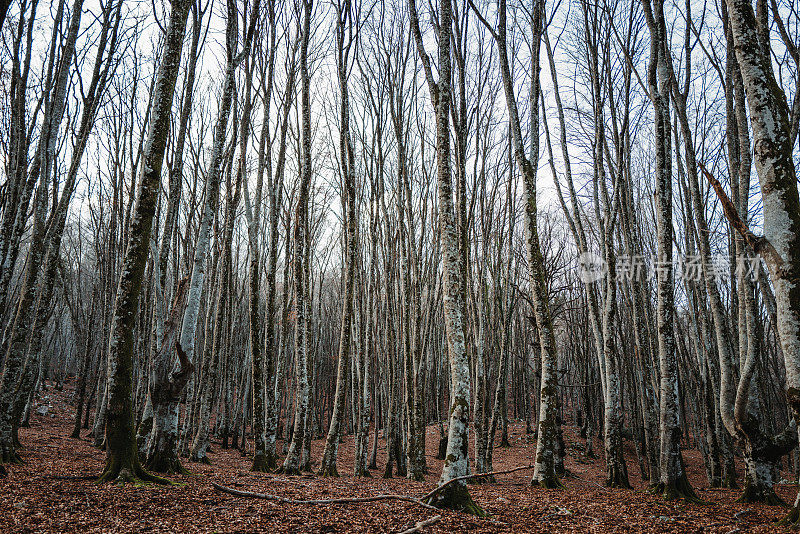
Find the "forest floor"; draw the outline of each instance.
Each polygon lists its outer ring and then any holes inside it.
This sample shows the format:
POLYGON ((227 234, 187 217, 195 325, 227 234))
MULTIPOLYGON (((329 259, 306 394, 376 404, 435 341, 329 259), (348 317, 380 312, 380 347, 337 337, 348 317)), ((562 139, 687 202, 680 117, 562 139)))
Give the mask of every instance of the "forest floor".
MULTIPOLYGON (((530 470, 499 476, 497 483, 469 485, 473 499, 491 515, 486 519, 449 511, 438 512, 400 501, 337 505, 293 505, 231 495, 214 490, 212 482, 242 490, 279 495, 294 499, 325 499, 391 493, 419 497, 434 488, 443 463, 435 459, 439 438, 438 426, 427 428, 427 460, 430 471, 424 482, 412 482, 403 478, 382 479, 386 444, 379 439, 378 468, 370 479, 352 477, 353 437, 347 436, 341 446, 338 467, 342 477, 334 479, 308 475, 298 477, 249 472, 250 460, 233 449, 222 450, 219 443, 213 443, 212 465, 185 464, 196 475, 172 477, 180 485, 168 486, 99 485, 93 481, 74 478, 100 474, 105 456, 86 439, 70 439, 74 408, 67 403, 72 393, 70 385, 63 393, 50 388, 37 399, 37 407, 48 406, 47 415, 32 414, 31 427, 21 430, 23 466, 10 466, 9 477, 0 480, 0 533, 15 532, 399 532, 441 513, 441 521, 422 531, 427 532, 636 532, 782 532, 773 523, 786 513, 781 507, 735 503, 741 490, 709 490, 699 450, 684 451, 691 481, 706 504, 689 504, 679 501, 668 502, 648 493, 632 449, 628 451, 628 468, 634 491, 603 488, 602 458, 585 461, 582 442, 573 427, 565 427, 568 469, 573 475, 564 479, 564 490, 544 490, 529 487, 530 470)), ((511 447, 494 449, 494 468, 498 471, 531 464, 536 444, 525 432, 524 423, 509 427, 511 447)), ((791 503, 798 488, 781 485, 777 491, 791 503)), ((325 441, 313 442, 313 458, 319 460, 325 441)), ((595 442, 595 449, 602 456, 601 443, 595 442)))

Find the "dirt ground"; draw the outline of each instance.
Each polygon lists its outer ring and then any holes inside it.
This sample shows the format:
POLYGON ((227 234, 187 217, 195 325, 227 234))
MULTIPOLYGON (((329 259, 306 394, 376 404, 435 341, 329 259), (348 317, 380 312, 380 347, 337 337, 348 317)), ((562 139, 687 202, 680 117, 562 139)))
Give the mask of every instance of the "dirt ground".
MULTIPOLYGON (((213 443, 212 465, 185 464, 196 475, 172 477, 179 484, 172 486, 99 485, 91 480, 74 479, 100 473, 105 455, 87 440, 69 439, 74 408, 67 403, 71 391, 58 392, 50 389, 37 398, 37 406, 49 406, 47 415, 33 414, 30 428, 21 429, 23 466, 10 466, 10 476, 0 480, 0 532, 270 532, 401 532, 440 513, 441 521, 422 532, 651 532, 708 532, 733 534, 743 532, 782 532, 773 523, 785 513, 781 507, 736 504, 739 490, 709 490, 698 450, 684 451, 691 481, 706 504, 667 502, 646 492, 635 457, 628 456, 628 467, 634 491, 603 488, 602 458, 586 463, 574 427, 565 427, 568 456, 566 466, 573 475, 564 479, 563 491, 530 488, 530 471, 522 471, 499 477, 497 483, 469 485, 473 499, 491 515, 487 520, 449 511, 436 512, 407 502, 393 501, 339 505, 293 505, 230 495, 214 490, 212 482, 247 491, 274 494, 294 499, 362 497, 384 492, 419 497, 434 488, 442 466, 435 457, 439 434, 437 427, 428 427, 427 459, 430 472, 424 482, 382 478, 385 456, 384 441, 379 439, 378 469, 370 479, 352 477, 353 437, 348 435, 340 447, 339 470, 342 478, 332 479, 310 475, 295 477, 249 472, 250 461, 235 450, 222 450, 219 443, 213 443)), ((501 470, 531 464, 536 444, 524 433, 524 425, 511 425, 511 448, 497 448, 494 453, 494 469, 501 470)), ((798 489, 794 486, 779 486, 779 494, 791 503, 798 489)), ((314 441, 312 454, 318 460, 325 442, 314 441)), ((600 442, 594 448, 602 454, 600 442)))

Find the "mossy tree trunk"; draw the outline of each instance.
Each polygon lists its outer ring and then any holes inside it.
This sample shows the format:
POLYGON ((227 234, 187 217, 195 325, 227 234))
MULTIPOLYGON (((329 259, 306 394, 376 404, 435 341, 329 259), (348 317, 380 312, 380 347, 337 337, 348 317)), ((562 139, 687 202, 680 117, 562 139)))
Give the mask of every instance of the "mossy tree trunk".
POLYGON ((150 128, 144 151, 141 182, 131 222, 128 241, 122 264, 122 272, 117 291, 108 355, 108 399, 106 432, 107 450, 106 465, 100 477, 100 482, 141 480, 150 481, 163 481, 146 472, 140 465, 136 443, 133 416, 132 381, 132 358, 137 310, 149 248, 151 231, 161 180, 161 171, 168 134, 173 95, 179 70, 184 33, 191 1, 186 0, 174 0, 154 89, 150 128))
POLYGON ((301 34, 300 59, 302 134, 301 177, 293 229, 293 248, 294 308, 293 312, 295 327, 295 365, 296 371, 294 424, 291 441, 281 470, 287 474, 300 474, 302 450, 304 445, 308 413, 309 392, 307 322, 307 306, 308 290, 305 263, 309 260, 306 256, 306 246, 308 226, 308 213, 309 191, 312 177, 311 134, 310 76, 308 66, 308 52, 311 27, 311 13, 313 6, 313 0, 303 0, 303 20, 301 34))
MULTIPOLYGON (((466 287, 462 267, 462 257, 456 218, 453 203, 450 160, 451 50, 451 35, 449 31, 439 33, 438 46, 438 83, 434 78, 429 57, 426 53, 417 15, 416 0, 408 0, 411 27, 419 57, 423 65, 431 99, 436 111, 436 135, 438 211, 440 233, 440 253, 443 266, 443 301, 448 357, 450 365, 451 403, 449 417, 447 451, 440 481, 440 485, 467 474, 469 470, 468 439, 468 423, 470 412, 470 371, 465 342, 464 308, 466 287)), ((472 499, 465 483, 460 481, 450 484, 432 498, 432 504, 439 507, 461 510, 481 516, 485 513, 472 499)), ((441 27, 451 28, 453 14, 451 0, 440 0, 438 13, 441 27)))
MULTIPOLYGON (((337 71, 340 95, 340 133, 339 154, 343 180, 342 190, 344 247, 344 286, 336 384, 332 413, 319 473, 325 476, 338 476, 337 464, 340 429, 344 414, 351 354, 354 308, 356 268, 358 240, 357 231, 359 225, 357 215, 355 154, 350 132, 350 112, 348 88, 348 76, 353 58, 350 53, 356 53, 355 42, 353 34, 354 14, 350 0, 341 0, 336 5, 337 22, 336 27, 337 59, 337 71)), ((360 22, 356 20, 354 26, 358 26, 360 22)))
POLYGON ((152 410, 152 425, 144 452, 145 464, 147 468, 159 472, 183 474, 188 472, 181 466, 178 450, 178 419, 179 403, 185 386, 194 368, 178 339, 178 332, 188 292, 188 279, 182 279, 177 287, 170 314, 165 323, 163 333, 151 371, 151 387, 150 395, 152 410))
POLYGON ((672 221, 672 187, 670 114, 669 110, 671 79, 668 73, 667 38, 663 0, 642 0, 643 7, 651 38, 651 53, 647 79, 648 93, 654 108, 656 157, 655 167, 656 181, 657 263, 657 332, 660 375, 660 457, 659 465, 660 479, 653 489, 668 499, 683 498, 690 500, 698 500, 687 478, 680 448, 681 432, 677 364, 674 325, 674 271, 672 263, 673 232, 672 221))

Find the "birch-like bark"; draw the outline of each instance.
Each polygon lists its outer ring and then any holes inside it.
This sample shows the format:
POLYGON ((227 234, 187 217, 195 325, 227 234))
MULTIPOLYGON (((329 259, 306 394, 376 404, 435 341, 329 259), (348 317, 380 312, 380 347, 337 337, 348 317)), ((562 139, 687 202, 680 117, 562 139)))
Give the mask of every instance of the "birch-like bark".
MULTIPOLYGON (((284 171, 286 156, 286 138, 289 125, 289 112, 292 106, 296 76, 296 68, 295 53, 301 41, 297 40, 294 44, 287 74, 286 88, 283 101, 283 112, 275 177, 268 183, 269 213, 269 243, 267 263, 266 282, 267 287, 265 321, 265 374, 264 378, 266 386, 265 409, 265 449, 268 457, 275 457, 277 462, 276 442, 278 427, 278 386, 282 381, 284 367, 283 362, 285 352, 280 349, 276 324, 277 306, 276 302, 277 292, 276 284, 280 212, 282 208, 284 171)), ((285 277, 290 269, 285 269, 285 277)), ((283 287, 289 287, 286 282, 283 287)), ((287 228, 287 242, 289 232, 287 228)))
POLYGON ((42 337, 53 311, 52 300, 59 263, 61 244, 70 204, 77 182, 82 160, 102 97, 109 79, 113 75, 112 66, 118 40, 121 6, 108 4, 103 11, 102 27, 98 42, 91 80, 86 89, 82 101, 83 107, 72 156, 62 190, 49 221, 43 240, 43 245, 46 252, 42 264, 42 271, 37 289, 34 321, 25 345, 26 355, 24 369, 19 383, 16 388, 13 412, 13 422, 16 429, 22 416, 26 403, 35 386, 42 357, 42 337))
MULTIPOLYGON (((538 101, 531 110, 531 159, 526 156, 521 127, 509 62, 506 40, 506 1, 500 0, 498 14, 498 25, 496 31, 480 16, 481 20, 491 32, 498 46, 498 54, 516 161, 522 173, 524 186, 524 213, 526 252, 531 274, 533 309, 539 335, 542 359, 539 416, 539 429, 534 472, 531 484, 549 488, 562 486, 555 471, 558 424, 556 416, 557 404, 557 354, 544 265, 544 258, 541 250, 537 224, 536 183, 538 152, 538 101)), ((534 44, 533 59, 535 66, 532 70, 532 94, 539 94, 539 52, 544 20, 544 1, 537 1, 533 11, 534 44)))
MULTIPOLYGON (((470 372, 465 343, 464 311, 465 289, 461 262, 462 256, 453 201, 450 161, 451 56, 450 43, 453 12, 451 0, 439 0, 439 26, 448 30, 438 32, 438 82, 434 79, 429 58, 425 50, 417 13, 416 0, 408 0, 411 27, 419 57, 423 65, 431 99, 436 111, 436 135, 438 210, 443 281, 443 302, 448 355, 450 366, 451 402, 448 435, 447 452, 439 485, 444 484, 455 478, 467 475, 469 470, 468 444, 468 423, 470 411, 470 372)), ((430 500, 437 506, 463 510, 478 515, 484 515, 483 510, 473 502, 465 483, 460 481, 450 484, 430 500)))
MULTIPOLYGON (((754 161, 761 185, 764 221, 764 237, 759 239, 745 233, 746 241, 766 260, 775 292, 778 332, 786 370, 787 401, 796 419, 800 414, 800 285, 797 281, 800 277, 800 200, 793 157, 788 105, 772 71, 768 42, 762 42, 752 4, 746 0, 726 0, 735 52, 739 65, 746 94, 752 132, 754 161)), ((800 519, 800 494, 785 522, 797 524, 800 519)))
MULTIPOLYGON (((251 363, 254 451, 252 471, 270 471, 276 468, 277 462, 273 441, 272 447, 268 450, 266 431, 266 413, 275 372, 269 374, 269 380, 265 379, 265 367, 262 340, 259 300, 261 273, 261 251, 259 247, 259 240, 264 172, 268 173, 270 190, 273 178, 272 171, 271 141, 269 123, 274 80, 274 72, 277 29, 276 24, 275 1, 270 1, 268 6, 269 28, 269 52, 262 83, 264 110, 262 120, 262 128, 259 143, 257 181, 253 207, 250 201, 246 175, 245 177, 244 194, 247 222, 249 257, 248 283, 249 289, 248 310, 251 363)), ((246 137, 244 124, 242 130, 242 137, 246 137)), ((245 151, 244 142, 239 150, 245 151)), ((245 172, 244 168, 240 166, 240 172, 245 172)), ((272 354, 268 352, 267 356, 271 358, 272 354)))
POLYGON ((292 437, 282 469, 285 474, 299 474, 301 466, 301 453, 304 446, 308 413, 309 394, 307 320, 307 304, 308 294, 306 270, 305 265, 308 261, 306 254, 306 244, 308 237, 308 214, 309 192, 312 177, 311 138, 310 74, 308 67, 308 58, 311 27, 311 14, 313 7, 313 0, 303 0, 303 22, 300 52, 301 104, 301 126, 302 136, 301 173, 297 204, 295 211, 293 234, 293 272, 294 286, 295 358, 296 377, 294 427, 292 437))
POLYGON ((657 270, 657 332, 660 375, 660 478, 655 490, 667 499, 683 498, 696 501, 696 495, 687 478, 680 449, 681 429, 674 324, 674 272, 672 262, 672 165, 669 103, 671 79, 668 72, 667 39, 662 0, 641 0, 651 37, 650 63, 648 68, 647 87, 654 111, 656 155, 655 168, 656 178, 657 270))
POLYGON ((150 398, 153 415, 152 427, 144 453, 146 468, 156 471, 179 474, 189 474, 181 465, 178 453, 178 413, 182 391, 192 372, 194 367, 183 350, 178 340, 179 321, 182 316, 188 289, 188 280, 183 278, 176 289, 171 311, 165 322, 161 339, 152 365, 150 398))
MULTIPOLYGON (((238 28, 238 9, 234 0, 228 0, 226 39, 227 61, 222 95, 214 132, 214 141, 207 178, 205 203, 195 251, 191 279, 181 334, 181 345, 187 353, 188 361, 193 363, 196 327, 205 272, 205 265, 209 249, 211 226, 218 208, 220 187, 223 169, 224 149, 227 137, 228 124, 236 88, 236 71, 240 63, 249 55, 259 13, 260 0, 256 0, 251 10, 249 25, 246 32, 242 51, 238 52, 239 33, 238 28)), ((208 376, 202 388, 200 407, 200 422, 192 444, 190 460, 207 463, 208 459, 205 453, 208 443, 207 435, 210 410, 211 379, 215 376, 217 353, 212 353, 208 376)), ((237 172, 235 190, 226 206, 223 246, 229 251, 232 237, 233 213, 241 192, 242 174, 237 172)), ((225 254, 220 279, 221 297, 225 297, 230 263, 230 254, 225 254)), ((213 343, 218 343, 221 336, 222 322, 218 320, 215 324, 213 343)), ((217 305, 217 319, 221 318, 225 310, 224 298, 219 298, 217 305)))
POLYGON ((337 70, 340 94, 340 155, 343 180, 342 194, 343 198, 343 227, 345 247, 344 262, 344 301, 342 305, 342 313, 334 404, 319 473, 324 476, 338 476, 337 466, 338 450, 347 386, 347 375, 350 367, 354 308, 355 271, 357 250, 357 227, 355 157, 350 131, 350 116, 348 86, 348 77, 351 47, 355 43, 353 33, 353 9, 350 0, 343 0, 337 7, 336 39, 337 43, 337 70))
POLYGON ((168 202, 158 259, 161 275, 159 283, 163 290, 167 274, 167 265, 173 236, 177 231, 177 222, 182 190, 185 146, 191 118, 195 86, 196 70, 199 57, 198 51, 200 39, 202 32, 202 18, 205 10, 200 11, 197 3, 192 4, 193 27, 192 40, 190 45, 183 99, 174 150, 172 164, 169 175, 169 189, 168 202))

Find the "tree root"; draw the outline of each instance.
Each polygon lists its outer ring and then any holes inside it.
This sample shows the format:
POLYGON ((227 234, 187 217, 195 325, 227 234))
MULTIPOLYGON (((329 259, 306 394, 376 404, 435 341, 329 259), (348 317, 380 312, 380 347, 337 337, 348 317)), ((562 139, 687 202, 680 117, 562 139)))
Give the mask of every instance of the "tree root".
POLYGON ((763 503, 772 506, 780 506, 786 508, 790 507, 786 502, 775 493, 774 489, 771 488, 767 490, 763 488, 759 489, 754 486, 749 484, 745 484, 744 492, 736 502, 741 503, 763 503))
POLYGON ((147 472, 139 463, 138 458, 134 457, 133 461, 124 462, 111 458, 107 460, 104 470, 96 481, 99 483, 131 483, 135 485, 141 485, 147 483, 152 483, 162 485, 174 485, 172 481, 147 472))
POLYGON ((632 489, 627 474, 622 470, 618 469, 614 469, 612 473, 609 474, 605 481, 605 486, 611 488, 632 489))
POLYGON ((276 470, 276 463, 274 459, 271 462, 267 455, 261 454, 256 454, 253 459, 253 463, 251 467, 250 471, 255 472, 261 472, 268 473, 276 470))
POLYGON ((162 457, 156 457, 145 463, 145 468, 149 470, 167 474, 193 476, 194 474, 183 466, 178 458, 166 459, 162 457))
POLYGON ((22 459, 16 451, 15 447, 4 446, 0 446, 0 465, 5 464, 23 465, 24 463, 22 459))
POLYGON ((487 517, 487 513, 473 500, 464 482, 454 483, 456 479, 454 479, 440 486, 435 490, 424 497, 422 501, 430 505, 440 509, 449 509, 458 511, 477 516, 483 518, 487 517))
POLYGON ((800 529, 800 509, 797 505, 791 508, 788 514, 776 523, 779 526, 784 526, 789 527, 795 529, 800 529))
POLYGON ((680 478, 672 483, 668 484, 660 482, 650 487, 650 492, 657 495, 659 494, 663 496, 664 500, 668 501, 680 499, 690 503, 705 504, 705 501, 699 498, 690 484, 684 473, 680 478))
POLYGON ((318 471, 317 474, 322 477, 329 477, 338 478, 339 474, 335 463, 327 464, 329 463, 323 463, 323 464, 318 471))
POLYGON ((282 474, 288 476, 298 476, 302 475, 301 468, 289 468, 282 466, 276 470, 276 474, 282 474))
POLYGON ((735 489, 739 487, 736 481, 736 477, 732 475, 729 475, 725 477, 720 486, 722 488, 735 489))
POLYGON ((556 475, 552 476, 546 477, 540 480, 532 479, 531 482, 531 486, 546 489, 563 489, 564 486, 556 475))
POLYGON ((409 470, 409 475, 406 477, 410 480, 418 482, 424 482, 425 478, 424 472, 420 472, 414 473, 410 471, 409 470))

